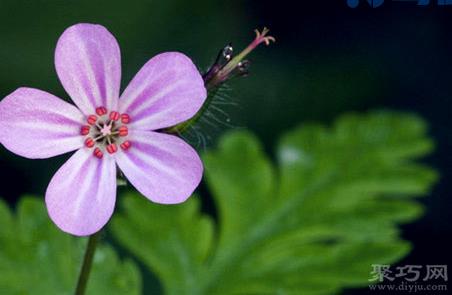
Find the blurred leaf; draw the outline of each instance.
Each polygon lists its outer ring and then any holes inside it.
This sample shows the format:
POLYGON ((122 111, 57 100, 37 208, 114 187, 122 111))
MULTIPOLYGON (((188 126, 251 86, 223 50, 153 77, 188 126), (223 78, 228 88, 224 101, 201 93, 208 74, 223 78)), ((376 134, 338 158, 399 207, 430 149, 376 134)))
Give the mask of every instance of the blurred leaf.
MULTIPOLYGON (((21 199, 18 205, 16 216, 13 216, 4 202, 0 199, 0 294, 56 294, 61 295, 74 293, 77 280, 82 261, 87 239, 73 237, 58 230, 48 217, 42 201, 28 196, 21 199)), ((100 245, 94 257, 93 268, 88 285, 87 294, 141 294, 141 279, 140 274, 135 264, 130 261, 121 262, 111 247, 100 245)))
POLYGON ((350 115, 340 118, 331 129, 316 125, 304 125, 283 136, 277 149, 278 166, 274 165, 262 151, 262 147, 254 136, 246 132, 233 132, 222 139, 217 150, 204 154, 207 182, 218 208, 219 225, 216 231, 211 219, 200 212, 198 199, 194 197, 184 204, 175 206, 161 206, 153 204, 134 194, 123 199, 125 212, 113 219, 113 231, 119 242, 142 260, 146 266, 160 278, 167 294, 334 294, 345 288, 367 285, 372 264, 393 263, 408 253, 411 245, 399 238, 397 225, 419 218, 423 208, 411 197, 426 194, 436 178, 436 173, 413 160, 429 153, 434 145, 425 135, 426 130, 424 122, 415 116, 380 112, 367 115, 350 115))
POLYGON ((199 201, 196 196, 183 204, 172 206, 151 203, 144 198, 135 193, 131 193, 124 198, 123 204, 126 214, 116 214, 113 220, 113 231, 127 247, 145 263, 151 266, 171 294, 197 294, 198 282, 202 264, 205 260, 212 244, 213 236, 213 224, 210 218, 199 213, 199 201))

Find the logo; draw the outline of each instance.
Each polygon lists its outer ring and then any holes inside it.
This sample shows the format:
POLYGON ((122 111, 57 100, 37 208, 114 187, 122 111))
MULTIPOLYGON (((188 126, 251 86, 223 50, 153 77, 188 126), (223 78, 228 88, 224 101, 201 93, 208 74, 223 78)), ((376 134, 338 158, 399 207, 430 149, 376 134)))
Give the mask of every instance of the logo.
POLYGON ((430 291, 435 291, 434 295, 439 293, 436 292, 447 292, 448 288, 447 289, 448 278, 447 265, 408 265, 395 267, 391 267, 391 265, 379 264, 373 264, 370 272, 369 283, 369 289, 372 291, 404 291, 410 293, 417 293, 426 294, 430 291))
MULTIPOLYGON (((376 8, 381 6, 384 4, 384 0, 347 0, 347 5, 351 8, 357 8, 360 4, 361 2, 365 2, 369 6, 373 8, 376 8)), ((436 1, 424 0, 393 0, 393 2, 414 2, 419 6, 426 6, 431 5, 429 4, 434 2, 436 1)), ((452 5, 452 0, 436 0, 438 6, 452 5)))

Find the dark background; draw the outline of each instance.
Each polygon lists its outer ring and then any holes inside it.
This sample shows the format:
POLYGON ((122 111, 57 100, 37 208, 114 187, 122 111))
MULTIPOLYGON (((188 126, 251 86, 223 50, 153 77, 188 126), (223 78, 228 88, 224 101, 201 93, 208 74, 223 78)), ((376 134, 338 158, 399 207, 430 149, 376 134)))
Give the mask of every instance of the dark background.
MULTIPOLYGON (((116 37, 122 49, 123 87, 149 58, 159 52, 173 50, 181 51, 192 57, 201 69, 205 69, 212 61, 219 49, 231 41, 236 49, 244 47, 253 37, 252 29, 268 26, 278 42, 267 48, 259 48, 252 56, 251 76, 233 82, 229 95, 238 106, 228 106, 232 124, 238 128, 246 127, 257 133, 271 154, 280 134, 304 121, 317 121, 328 123, 344 112, 387 108, 417 113, 429 122, 431 135, 437 143, 436 152, 424 161, 439 170, 441 178, 430 195, 421 200, 426 206, 426 215, 417 222, 403 227, 403 236, 414 243, 413 252, 400 265, 450 264, 451 235, 452 231, 449 215, 452 210, 450 178, 452 161, 451 106, 452 6, 439 6, 433 1, 427 6, 417 6, 415 1, 387 1, 379 8, 372 8, 365 0, 356 9, 348 8, 345 0, 331 1, 248 0, 244 1, 185 0, 133 1, 1 0, 0 5, 0 98, 5 96, 20 86, 36 87, 67 98, 56 76, 53 64, 53 52, 57 39, 67 26, 80 22, 103 23, 116 37)), ((43 195, 48 182, 58 167, 68 156, 63 156, 50 160, 33 161, 17 157, 0 147, 0 195, 13 203, 24 194, 43 195)), ((215 144, 215 136, 227 129, 221 126, 216 130, 206 132, 207 146, 215 144)), ((365 290, 350 291, 346 294, 367 294, 365 290)))

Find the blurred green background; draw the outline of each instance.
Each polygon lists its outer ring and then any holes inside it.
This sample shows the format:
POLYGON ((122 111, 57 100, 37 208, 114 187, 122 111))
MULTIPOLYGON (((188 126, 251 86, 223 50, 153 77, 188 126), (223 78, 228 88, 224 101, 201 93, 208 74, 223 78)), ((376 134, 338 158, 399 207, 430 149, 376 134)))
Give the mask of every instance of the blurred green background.
MULTIPOLYGON (((418 7, 415 2, 388 2, 376 9, 370 8, 365 1, 356 9, 348 8, 345 1, 260 1, 168 0, 154 1, 0 0, 0 96, 4 97, 18 87, 27 86, 43 89, 63 98, 68 99, 54 71, 53 57, 56 41, 66 27, 79 22, 99 23, 107 27, 117 38, 122 52, 122 88, 149 58, 162 51, 181 51, 191 57, 201 70, 206 69, 213 61, 219 49, 231 41, 238 52, 254 37, 253 29, 268 26, 278 42, 267 48, 259 48, 251 57, 252 64, 250 76, 232 82, 227 94, 237 106, 226 106, 233 127, 251 129, 264 141, 266 150, 272 154, 277 136, 286 130, 306 121, 330 122, 344 112, 386 108, 415 112, 426 118, 430 125, 431 134, 437 142, 436 153, 426 161, 440 171, 442 180, 430 197, 424 200, 427 206, 426 216, 421 220, 404 228, 404 237, 414 242, 414 252, 401 264, 447 264, 452 230, 449 216, 452 205, 449 197, 451 192, 447 180, 451 175, 452 159, 449 152, 452 145, 451 126, 450 88, 452 9, 448 7, 439 7, 434 3, 426 7, 418 7)), ((17 157, 1 147, 0 154, 1 180, 0 195, 14 204, 23 193, 43 195, 48 181, 67 155, 50 160, 32 161, 17 157)), ((208 146, 214 145, 217 136, 228 128, 219 125, 217 129, 207 128, 208 146)))

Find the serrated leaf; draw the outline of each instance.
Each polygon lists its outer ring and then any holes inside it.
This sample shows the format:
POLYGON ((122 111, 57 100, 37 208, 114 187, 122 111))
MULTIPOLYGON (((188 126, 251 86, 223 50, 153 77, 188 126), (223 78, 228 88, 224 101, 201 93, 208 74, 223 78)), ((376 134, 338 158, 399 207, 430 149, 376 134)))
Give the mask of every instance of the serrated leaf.
POLYGON ((169 294, 197 294, 198 281, 202 265, 206 258, 212 244, 213 234, 213 223, 210 218, 199 213, 199 201, 195 196, 183 204, 170 206, 151 203, 143 197, 135 193, 129 193, 124 199, 125 214, 117 214, 113 221, 113 231, 130 250, 157 274, 169 294))
MULTIPOLYGON (((77 280, 85 249, 87 238, 76 238, 62 232, 55 227, 51 222, 44 207, 43 201, 33 197, 24 197, 19 201, 15 217, 4 202, 0 199, 0 294, 48 294, 69 295, 74 293, 77 280)), ((141 294, 141 277, 137 266, 129 260, 122 262, 111 247, 104 245, 100 245, 96 252, 86 294, 141 294)))
POLYGON ((425 123, 416 116, 386 112, 378 112, 367 115, 348 115, 340 118, 331 129, 318 125, 304 125, 284 135, 278 146, 277 153, 278 165, 273 164, 256 138, 248 132, 233 132, 224 137, 216 150, 207 152, 204 156, 206 179, 216 204, 219 218, 217 228, 197 207, 197 199, 193 198, 185 204, 174 207, 163 207, 152 204, 137 196, 124 198, 125 212, 114 219, 113 230, 120 243, 144 261, 145 265, 163 281, 166 294, 334 294, 345 288, 367 285, 372 264, 386 264, 396 262, 410 251, 410 245, 399 237, 398 224, 414 220, 422 214, 422 207, 412 197, 427 194, 436 177, 436 172, 414 161, 432 151, 433 144, 426 136, 425 123), (201 219, 210 225, 202 226, 201 219))

